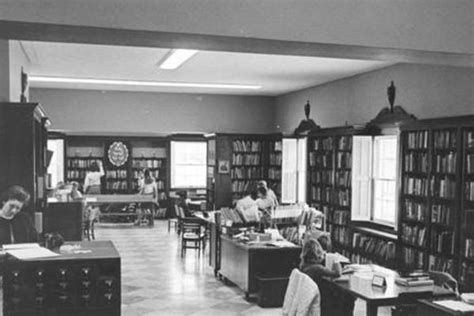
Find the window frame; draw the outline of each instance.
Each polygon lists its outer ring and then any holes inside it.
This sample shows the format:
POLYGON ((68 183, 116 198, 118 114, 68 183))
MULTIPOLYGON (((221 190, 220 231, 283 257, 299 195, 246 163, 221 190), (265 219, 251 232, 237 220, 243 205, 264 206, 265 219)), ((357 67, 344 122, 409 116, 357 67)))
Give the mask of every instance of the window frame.
POLYGON ((170 190, 181 189, 206 189, 207 185, 207 154, 208 156, 207 147, 207 140, 191 140, 185 139, 181 140, 179 139, 175 139, 170 141, 170 190), (203 164, 177 164, 183 166, 202 166, 204 171, 203 176, 203 181, 202 186, 198 186, 192 185, 181 186, 175 185, 175 162, 174 158, 175 154, 174 144, 178 143, 202 143, 205 147, 205 156, 203 160, 203 164))

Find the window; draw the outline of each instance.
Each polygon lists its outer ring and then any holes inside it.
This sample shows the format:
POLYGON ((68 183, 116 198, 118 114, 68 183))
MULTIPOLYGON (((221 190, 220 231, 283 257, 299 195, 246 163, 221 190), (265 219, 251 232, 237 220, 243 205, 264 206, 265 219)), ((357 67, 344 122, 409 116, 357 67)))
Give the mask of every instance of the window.
POLYGON ((58 182, 64 182, 64 140, 60 139, 47 140, 47 149, 53 152, 49 165, 47 169, 48 177, 48 187, 55 187, 58 182))
POLYGON ((306 146, 307 142, 306 138, 284 138, 282 142, 282 203, 288 203, 305 202, 306 198, 306 146))
POLYGON ((206 188, 206 168, 207 146, 207 142, 193 141, 171 141, 171 188, 206 188))
POLYGON ((370 221, 395 227, 397 215, 397 191, 398 145, 398 138, 394 135, 387 136, 354 136, 353 140, 352 183, 352 220, 366 221, 370 221))

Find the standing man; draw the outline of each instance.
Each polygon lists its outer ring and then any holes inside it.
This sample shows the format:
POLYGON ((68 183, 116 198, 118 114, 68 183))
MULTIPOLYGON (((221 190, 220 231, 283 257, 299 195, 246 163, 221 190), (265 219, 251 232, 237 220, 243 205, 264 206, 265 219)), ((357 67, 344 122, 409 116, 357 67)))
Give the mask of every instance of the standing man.
POLYGON ((276 195, 273 190, 267 187, 267 182, 264 180, 260 180, 258 183, 258 187, 262 187, 265 188, 267 193, 266 194, 267 198, 272 200, 275 207, 279 205, 278 199, 276 195))

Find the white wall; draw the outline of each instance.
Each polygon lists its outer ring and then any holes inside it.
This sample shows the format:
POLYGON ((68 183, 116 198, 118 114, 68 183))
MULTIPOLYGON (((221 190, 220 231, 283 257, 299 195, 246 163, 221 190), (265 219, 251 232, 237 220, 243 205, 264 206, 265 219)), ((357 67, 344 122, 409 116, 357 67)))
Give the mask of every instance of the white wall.
POLYGON ((31 89, 30 93, 32 101, 41 103, 52 122, 51 129, 67 130, 72 132, 103 133, 109 132, 122 134, 139 133, 205 132, 267 133, 274 130, 273 126, 275 119, 275 99, 268 97, 253 97, 159 93, 135 92, 122 92, 112 91, 106 92, 87 90, 37 89, 31 89))
POLYGON ((323 43, 350 44, 374 47, 400 48, 463 53, 474 53, 474 43, 471 32, 474 28, 474 0, 359 0, 355 1, 343 0, 258 0, 228 1, 218 0, 142 0, 138 1, 124 0, 87 0, 75 1, 53 0, 0 0, 0 19, 10 20, 117 28, 200 34, 232 36, 323 43))
POLYGON ((277 97, 276 124, 281 132, 292 132, 304 117, 303 107, 308 99, 311 105, 311 116, 317 124, 323 127, 343 126, 346 121, 350 124, 359 124, 366 123, 377 115, 382 108, 388 106, 386 88, 393 79, 397 88, 395 105, 402 105, 407 112, 415 115, 419 119, 460 115, 474 114, 474 68, 465 68, 441 66, 399 64, 390 67, 344 79, 277 97))

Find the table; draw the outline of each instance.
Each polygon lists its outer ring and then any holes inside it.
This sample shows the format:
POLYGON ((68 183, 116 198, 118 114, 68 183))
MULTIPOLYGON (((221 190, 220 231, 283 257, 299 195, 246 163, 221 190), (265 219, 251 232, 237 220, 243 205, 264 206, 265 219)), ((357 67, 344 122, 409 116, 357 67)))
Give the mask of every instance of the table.
MULTIPOLYGON (((87 205, 121 204, 142 203, 150 203, 153 207, 152 211, 149 217, 149 226, 154 226, 154 219, 153 217, 154 211, 157 205, 156 200, 150 195, 126 194, 118 194, 116 195, 87 195, 84 197, 87 205)), ((106 216, 122 216, 139 215, 135 212, 105 212, 100 214, 101 217, 106 216)))
POLYGON ((436 286, 427 286, 407 287, 401 286, 395 283, 396 272, 392 270, 376 265, 366 265, 370 267, 370 270, 363 272, 356 272, 349 276, 349 281, 338 282, 324 278, 323 282, 330 282, 332 286, 336 286, 346 291, 355 297, 366 301, 367 305, 367 316, 373 316, 377 315, 378 306, 392 306, 401 303, 404 298, 443 297, 453 297, 454 293, 446 289, 436 286), (387 283, 387 287, 378 287, 372 285, 372 279, 375 274, 385 276, 387 283))
MULTIPOLYGON (((418 301, 417 311, 417 315, 424 316, 474 316, 474 312, 467 312, 463 313, 458 311, 454 311, 434 303, 434 301, 439 301, 434 299, 427 300, 423 299, 418 301)), ((458 300, 460 299, 455 299, 458 300)))
POLYGON ((246 298, 251 294, 257 293, 258 287, 257 275, 261 274, 279 276, 289 276, 293 268, 298 266, 300 259, 301 247, 297 246, 293 247, 280 247, 260 245, 250 246, 239 242, 225 235, 221 235, 220 274, 225 278, 235 284, 245 292, 246 298))

